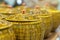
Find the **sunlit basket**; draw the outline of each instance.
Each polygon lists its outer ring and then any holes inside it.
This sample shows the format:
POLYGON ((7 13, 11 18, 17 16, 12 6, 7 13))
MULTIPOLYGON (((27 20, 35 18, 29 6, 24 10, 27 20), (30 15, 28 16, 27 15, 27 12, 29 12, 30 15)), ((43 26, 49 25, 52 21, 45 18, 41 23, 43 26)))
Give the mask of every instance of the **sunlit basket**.
POLYGON ((13 25, 11 23, 7 23, 7 21, 1 20, 0 21, 0 40, 16 40, 15 35, 11 27, 13 25))
POLYGON ((60 23, 60 11, 56 10, 50 10, 48 11, 52 14, 53 22, 53 27, 52 31, 55 31, 58 27, 60 23))
POLYGON ((43 40, 44 36, 45 29, 43 24, 42 21, 14 21, 10 20, 10 23, 11 21, 14 25, 12 26, 15 28, 13 28, 16 34, 17 40, 43 40))

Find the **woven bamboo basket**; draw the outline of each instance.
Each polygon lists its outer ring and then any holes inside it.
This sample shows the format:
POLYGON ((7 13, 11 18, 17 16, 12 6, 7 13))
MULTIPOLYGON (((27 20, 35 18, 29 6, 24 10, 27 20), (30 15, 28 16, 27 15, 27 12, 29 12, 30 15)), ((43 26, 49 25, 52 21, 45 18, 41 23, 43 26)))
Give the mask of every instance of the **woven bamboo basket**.
POLYGON ((42 20, 44 24, 45 28, 45 38, 48 37, 48 36, 52 29, 52 19, 51 21, 52 17, 51 19, 52 15, 48 13, 46 14, 47 13, 42 14, 44 13, 41 14, 37 16, 40 17, 42 20), (47 36, 47 34, 48 34, 48 35, 47 36))
POLYGON ((7 23, 7 21, 1 20, 0 20, 0 40, 15 40, 15 35, 11 27, 13 25, 11 23, 7 23))
POLYGON ((48 37, 49 33, 51 32, 52 29, 52 26, 53 26, 53 22, 52 22, 52 15, 49 12, 43 9, 41 9, 42 10, 38 9, 38 11, 35 10, 35 11, 32 11, 33 12, 31 15, 33 16, 35 19, 38 19, 41 18, 42 19, 42 23, 44 23, 44 26, 45 26, 45 38, 48 37), (40 10, 40 11, 39 10, 40 10), (48 35, 47 34, 48 34, 48 35))
POLYGON ((53 27, 52 31, 54 32, 58 27, 60 23, 60 11, 56 10, 49 10, 49 12, 53 15, 52 19, 53 17, 53 27))
POLYGON ((26 21, 16 21, 8 20, 14 24, 13 27, 15 28, 13 28, 15 32, 17 38, 15 39, 20 40, 43 40, 44 36, 45 29, 43 25, 42 20, 40 21, 28 21, 30 20, 26 21))

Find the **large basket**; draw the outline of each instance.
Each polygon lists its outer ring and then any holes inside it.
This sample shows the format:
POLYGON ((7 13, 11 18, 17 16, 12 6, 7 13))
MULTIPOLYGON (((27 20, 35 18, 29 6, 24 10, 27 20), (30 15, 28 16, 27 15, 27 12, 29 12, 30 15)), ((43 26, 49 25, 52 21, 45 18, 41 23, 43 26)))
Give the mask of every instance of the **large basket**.
POLYGON ((51 32, 52 28, 52 17, 51 19, 52 15, 48 13, 43 13, 38 16, 42 19, 42 20, 44 24, 45 28, 45 38, 48 37, 50 32, 51 32), (48 35, 47 36, 47 34, 48 34, 48 35))
POLYGON ((52 31, 54 32, 58 27, 60 23, 60 11, 56 10, 50 10, 48 11, 52 14, 53 22, 53 27, 52 31))
POLYGON ((13 28, 15 32, 17 39, 18 40, 43 40, 44 36, 45 27, 44 29, 42 21, 9 21, 12 22, 14 25, 13 24, 14 28, 13 28))
POLYGON ((7 21, 4 21, 0 20, 0 40, 16 40, 15 37, 15 35, 11 27, 12 25, 13 24, 7 23, 7 21), (6 24, 8 24, 7 27, 4 23, 6 22, 6 24), (1 23, 2 23, 2 24, 1 25, 1 23))

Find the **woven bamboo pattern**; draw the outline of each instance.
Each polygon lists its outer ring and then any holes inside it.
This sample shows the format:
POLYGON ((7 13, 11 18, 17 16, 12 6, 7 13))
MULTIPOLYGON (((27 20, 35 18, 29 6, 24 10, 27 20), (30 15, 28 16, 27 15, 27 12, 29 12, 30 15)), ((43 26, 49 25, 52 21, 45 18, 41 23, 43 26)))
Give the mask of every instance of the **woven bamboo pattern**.
POLYGON ((43 13, 38 16, 42 19, 42 20, 44 24, 45 30, 45 38, 49 36, 46 34, 49 34, 51 32, 52 28, 52 17, 51 19, 52 15, 48 13, 43 13))
POLYGON ((44 29, 43 24, 40 20, 40 22, 36 21, 37 22, 12 22, 15 24, 13 26, 15 27, 13 28, 15 32, 17 39, 18 40, 43 40, 44 36, 45 28, 44 29))
POLYGON ((12 23, 8 23, 10 22, 4 20, 0 20, 0 40, 15 40, 15 35, 12 28, 11 29, 12 23))
POLYGON ((53 26, 52 31, 55 31, 58 27, 60 23, 60 11, 56 10, 50 10, 50 14, 51 13, 53 17, 52 16, 53 20, 53 26))
POLYGON ((12 30, 12 28, 6 28, 8 29, 4 29, 0 30, 0 40, 16 40, 14 33, 12 30))
POLYGON ((0 20, 6 18, 6 16, 2 14, 0 14, 0 20))

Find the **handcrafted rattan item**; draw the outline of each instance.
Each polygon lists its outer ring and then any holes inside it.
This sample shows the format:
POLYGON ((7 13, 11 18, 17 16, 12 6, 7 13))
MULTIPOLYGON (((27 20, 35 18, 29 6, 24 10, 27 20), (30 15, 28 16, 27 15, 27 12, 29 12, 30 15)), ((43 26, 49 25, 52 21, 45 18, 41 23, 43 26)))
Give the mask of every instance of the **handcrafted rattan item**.
POLYGON ((0 20, 0 40, 15 40, 15 35, 11 27, 12 25, 12 24, 6 21, 2 20, 0 20))
MULTIPOLYGON (((28 20, 26 20, 22 17, 23 20, 18 21, 20 20, 12 20, 11 18, 7 18, 5 19, 13 23, 14 24, 13 27, 14 30, 17 38, 17 40, 43 40, 44 36, 45 28, 44 27, 44 23, 43 25, 42 20, 38 21, 34 20, 35 21, 27 19, 28 20)), ((19 17, 21 18, 20 15, 19 17)), ((25 16, 24 15, 24 17, 25 17, 25 16)))
POLYGON ((60 11, 56 10, 49 10, 50 14, 51 13, 53 20, 53 26, 52 31, 54 32, 58 27, 60 23, 60 11))
POLYGON ((40 23, 42 22, 18 22, 12 26, 14 26, 14 28, 16 35, 17 39, 22 40, 43 40, 44 36, 44 31, 45 31, 43 26, 44 25, 40 23), (18 24, 17 25, 17 23, 18 23, 18 24))
POLYGON ((52 15, 48 12, 46 10, 42 10, 36 14, 36 17, 40 17, 42 20, 44 24, 45 30, 45 38, 48 37, 50 32, 51 32, 52 28, 52 15), (47 34, 48 34, 48 35, 47 36, 47 34))
POLYGON ((42 18, 43 22, 44 23, 46 28, 45 33, 45 38, 48 37, 50 32, 51 32, 52 26, 52 22, 51 18, 52 20, 51 16, 47 15, 48 16, 39 16, 42 18), (47 34, 48 34, 48 35, 47 36, 47 34))

